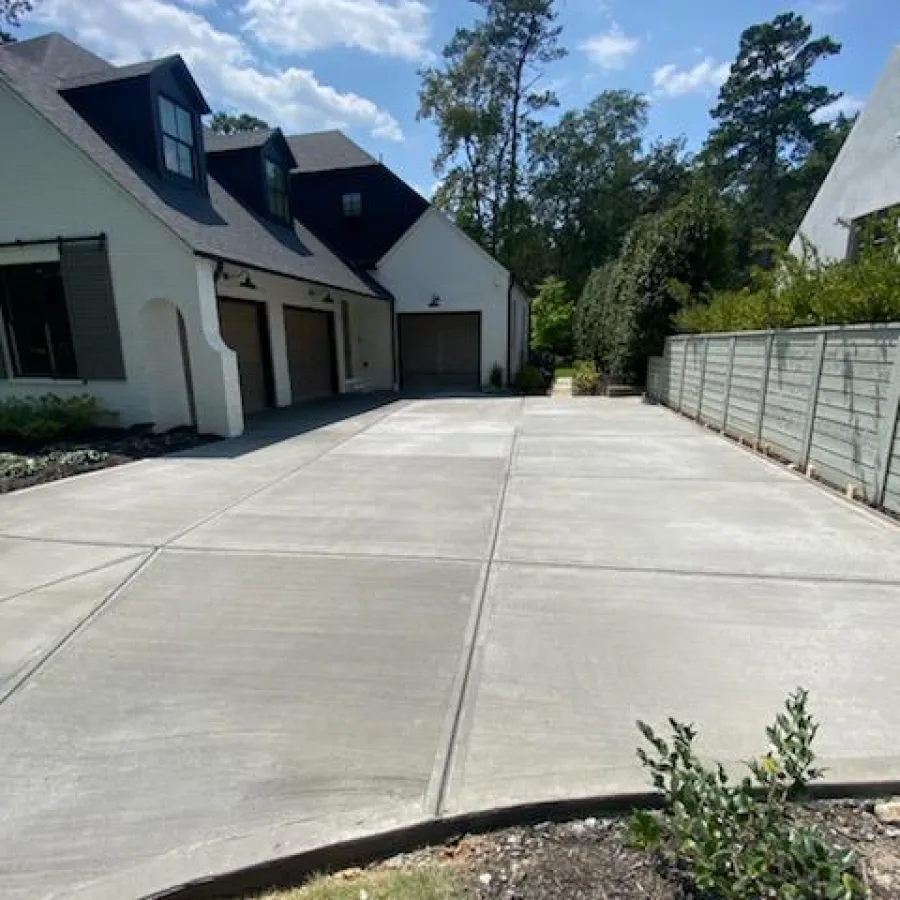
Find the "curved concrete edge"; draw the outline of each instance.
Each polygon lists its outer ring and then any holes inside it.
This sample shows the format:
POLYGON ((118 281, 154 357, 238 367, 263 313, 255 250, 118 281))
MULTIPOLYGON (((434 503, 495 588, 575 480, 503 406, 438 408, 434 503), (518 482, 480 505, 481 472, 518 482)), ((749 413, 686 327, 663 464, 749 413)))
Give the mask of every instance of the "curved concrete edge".
MULTIPOLYGON (((87 900, 229 900, 294 886, 315 875, 371 865, 396 855, 476 834, 540 823, 624 814, 636 808, 660 808, 661 795, 650 791, 528 802, 443 816, 408 819, 402 814, 394 824, 383 818, 377 827, 362 826, 357 815, 357 828, 346 831, 340 840, 325 842, 310 837, 310 823, 293 823, 187 849, 112 878, 85 885, 65 896, 87 900)), ((809 786, 809 799, 873 799, 900 794, 900 776, 883 780, 836 782, 809 786)))

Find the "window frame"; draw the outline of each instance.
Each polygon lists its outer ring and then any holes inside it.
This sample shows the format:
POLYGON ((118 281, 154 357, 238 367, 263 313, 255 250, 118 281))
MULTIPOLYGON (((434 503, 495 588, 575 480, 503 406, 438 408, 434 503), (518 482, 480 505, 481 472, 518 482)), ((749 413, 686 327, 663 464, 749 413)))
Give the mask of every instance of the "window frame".
POLYGON ((344 218, 360 218, 362 215, 362 194, 358 191, 342 193, 342 210, 344 218))
POLYGON ((5 349, 11 379, 24 380, 80 381, 80 377, 71 319, 60 260, 25 263, 11 263, 0 265, 0 331, 0 354, 5 349), (12 293, 6 271, 15 268, 38 269, 42 267, 54 267, 58 300, 62 304, 61 309, 55 311, 55 326, 47 311, 48 298, 45 291, 39 296, 36 305, 39 309, 49 366, 46 372, 25 371, 20 345, 22 335, 16 333, 16 328, 23 326, 16 319, 12 305, 12 293), (72 363, 71 368, 62 369, 59 365, 59 350, 63 344, 67 344, 72 363), (62 333, 58 330, 62 325, 62 333))
POLYGON ((157 105, 161 142, 162 163, 166 174, 184 179, 193 183, 198 183, 200 176, 199 156, 197 145, 197 131, 194 112, 163 93, 158 93, 157 98, 157 105), (189 124, 190 140, 179 134, 178 112, 184 113, 189 124), (164 111, 166 103, 172 107, 175 134, 167 129, 164 111), (190 166, 190 175, 181 170, 179 150, 187 150, 190 166), (172 168, 169 164, 166 150, 168 141, 175 146, 175 159, 177 168, 172 168))
POLYGON ((271 216, 284 224, 290 224, 292 217, 289 178, 287 171, 284 166, 268 157, 264 157, 263 169, 267 202, 267 207, 271 216), (280 186, 278 182, 279 177, 281 181, 280 186))

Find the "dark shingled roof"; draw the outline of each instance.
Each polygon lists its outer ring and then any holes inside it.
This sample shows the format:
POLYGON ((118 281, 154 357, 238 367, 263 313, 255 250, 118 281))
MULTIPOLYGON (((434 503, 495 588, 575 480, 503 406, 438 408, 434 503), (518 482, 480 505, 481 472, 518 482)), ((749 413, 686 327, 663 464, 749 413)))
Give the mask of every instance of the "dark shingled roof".
POLYGON ((225 152, 263 146, 275 131, 272 129, 257 129, 249 131, 240 131, 229 134, 222 134, 206 129, 204 133, 204 146, 207 153, 225 152))
POLYGON ((379 164, 377 160, 339 131, 329 131, 299 135, 288 136, 287 140, 297 161, 296 171, 306 173, 372 166, 379 164))
POLYGON ((37 66, 48 75, 62 80, 105 70, 114 70, 112 64, 90 52, 58 33, 50 33, 39 37, 5 46, 4 50, 37 66))
POLYGON ((251 213, 212 178, 208 178, 209 197, 202 196, 128 160, 115 150, 71 107, 58 90, 59 55, 53 54, 57 69, 46 73, 32 62, 48 56, 41 46, 28 48, 31 41, 0 47, 0 79, 139 202, 196 252, 369 296, 378 293, 368 281, 360 278, 307 229, 297 221, 292 228, 274 224, 251 213))
POLYGON ((140 77, 182 59, 178 55, 144 61, 124 66, 116 66, 92 72, 83 73, 64 80, 60 86, 63 90, 89 86, 140 77))

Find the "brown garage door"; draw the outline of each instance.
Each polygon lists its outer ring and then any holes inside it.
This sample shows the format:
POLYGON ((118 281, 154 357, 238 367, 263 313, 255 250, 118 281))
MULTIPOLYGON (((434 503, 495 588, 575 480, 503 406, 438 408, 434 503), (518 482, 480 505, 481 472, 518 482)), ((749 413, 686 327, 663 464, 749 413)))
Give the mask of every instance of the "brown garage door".
POLYGON ((242 400, 245 415, 260 411, 270 404, 267 345, 265 339, 265 308, 256 302, 219 298, 220 331, 223 341, 236 352, 238 365, 242 400))
POLYGON ((284 307, 287 351, 293 402, 300 402, 330 396, 335 393, 333 323, 331 313, 314 310, 284 307))
POLYGON ((409 390, 476 389, 480 388, 480 340, 481 328, 480 313, 400 314, 399 325, 402 387, 409 390))

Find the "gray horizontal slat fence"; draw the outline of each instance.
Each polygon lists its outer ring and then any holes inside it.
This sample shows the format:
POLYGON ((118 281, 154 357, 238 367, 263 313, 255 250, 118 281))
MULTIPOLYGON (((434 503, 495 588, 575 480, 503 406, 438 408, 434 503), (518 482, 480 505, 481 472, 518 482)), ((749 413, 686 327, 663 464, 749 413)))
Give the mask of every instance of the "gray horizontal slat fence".
POLYGON ((715 336, 705 339, 705 366, 703 382, 702 403, 698 417, 700 421, 720 427, 724 426, 725 393, 728 379, 731 348, 731 342, 729 338, 715 336))
POLYGON ((855 485, 868 502, 876 501, 879 445, 880 434, 887 425, 886 418, 889 389, 896 360, 899 328, 874 331, 834 331, 827 335, 822 366, 822 375, 810 450, 809 462, 826 481, 842 486, 855 485))
POLYGON ((820 478, 842 489, 851 486, 866 501, 900 515, 900 323, 883 325, 811 328, 688 336, 680 335, 667 338, 664 356, 651 360, 648 372, 648 393, 651 398, 723 431, 762 445, 805 470, 809 465, 820 478))

